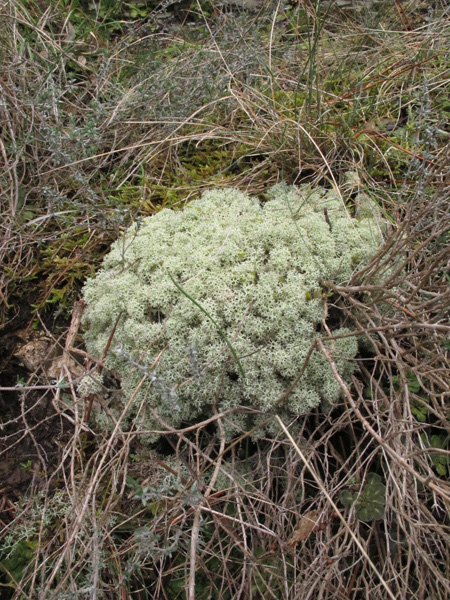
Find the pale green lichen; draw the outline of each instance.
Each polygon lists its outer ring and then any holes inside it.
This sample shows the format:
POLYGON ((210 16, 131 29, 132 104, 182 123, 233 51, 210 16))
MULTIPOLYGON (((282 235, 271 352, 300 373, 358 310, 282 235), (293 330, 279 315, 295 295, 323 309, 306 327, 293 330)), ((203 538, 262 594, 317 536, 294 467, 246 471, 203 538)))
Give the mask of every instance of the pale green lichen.
MULTIPOLYGON (((131 228, 112 248, 99 273, 85 285, 84 294, 87 305, 84 319, 87 347, 97 358, 103 354, 116 321, 117 327, 105 365, 121 375, 125 397, 129 398, 144 374, 148 380, 136 396, 130 415, 145 429, 160 428, 148 408, 152 408, 166 421, 175 426, 183 422, 191 422, 215 403, 221 408, 249 405, 267 412, 281 409, 276 403, 299 371, 318 332, 318 327, 325 314, 320 281, 327 279, 338 283, 347 280, 358 265, 367 261, 378 249, 382 238, 377 220, 366 212, 359 218, 352 218, 340 196, 335 192, 277 185, 269 193, 270 199, 264 203, 236 190, 210 191, 178 212, 166 208, 145 221, 143 226, 131 228), (245 372, 244 377, 216 325, 229 340, 245 372), (175 286, 172 277, 206 311, 207 315, 175 286)), ((318 352, 313 352, 303 376, 283 407, 295 415, 305 413, 322 401, 335 402, 340 398, 340 389, 325 358, 318 352)), ((342 377, 349 380, 358 344, 353 336, 334 340, 330 348, 342 377)))
POLYGON ((77 389, 78 394, 82 398, 88 398, 92 394, 100 393, 102 390, 103 378, 101 374, 95 373, 97 374, 89 374, 84 376, 78 384, 77 389))

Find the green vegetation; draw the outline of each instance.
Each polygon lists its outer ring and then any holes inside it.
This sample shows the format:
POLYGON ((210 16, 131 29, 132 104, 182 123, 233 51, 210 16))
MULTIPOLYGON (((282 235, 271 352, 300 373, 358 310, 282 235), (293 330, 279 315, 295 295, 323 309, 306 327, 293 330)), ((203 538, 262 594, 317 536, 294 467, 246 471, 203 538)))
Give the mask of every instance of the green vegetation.
POLYGON ((0 596, 6 600, 149 599, 371 598, 444 599, 450 597, 448 562, 450 551, 449 491, 450 267, 448 169, 450 71, 448 2, 405 0, 129 0, 11 0, 0 4, 0 203, 1 211, 0 278, 1 460, 0 596), (289 440, 276 417, 281 416, 296 444, 289 440), (382 222, 383 242, 372 223, 382 222), (82 322, 83 286, 88 304, 82 322), (301 207, 293 185, 306 197, 301 207))
POLYGON ((363 521, 371 521, 375 519, 381 519, 384 517, 386 502, 386 487, 382 482, 381 477, 375 473, 368 473, 365 483, 360 493, 352 493, 348 491, 342 493, 340 499, 342 506, 355 505, 355 516, 363 521))

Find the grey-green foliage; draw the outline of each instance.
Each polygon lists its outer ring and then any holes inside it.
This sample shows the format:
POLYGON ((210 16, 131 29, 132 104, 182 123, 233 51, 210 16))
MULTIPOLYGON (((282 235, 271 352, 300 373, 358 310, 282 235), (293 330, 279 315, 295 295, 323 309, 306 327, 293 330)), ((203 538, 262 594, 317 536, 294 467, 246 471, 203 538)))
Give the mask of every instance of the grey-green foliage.
POLYGON ((29 497, 25 497, 19 504, 20 511, 17 512, 22 515, 26 515, 26 518, 21 518, 15 521, 9 529, 7 535, 3 538, 0 553, 0 559, 2 562, 11 557, 20 558, 24 550, 27 555, 26 548, 35 549, 37 544, 37 539, 39 535, 46 536, 51 530, 52 526, 56 520, 63 518, 70 510, 70 503, 65 495, 63 491, 57 491, 51 498, 46 500, 44 492, 40 492, 35 495, 29 497))
MULTIPOLYGON (((84 294, 87 305, 85 314, 86 340, 89 351, 98 357, 103 354, 113 327, 121 314, 106 365, 120 374, 126 398, 130 397, 144 374, 149 378, 136 396, 131 412, 145 428, 156 427, 149 406, 173 425, 192 420, 216 402, 222 408, 248 404, 270 412, 299 371, 316 336, 317 328, 324 316, 324 302, 321 291, 321 281, 326 278, 338 282, 346 281, 358 265, 370 258, 380 245, 381 235, 377 220, 366 211, 361 218, 353 218, 336 192, 278 185, 271 189, 266 203, 233 189, 210 191, 178 212, 166 209, 145 220, 143 225, 132 227, 116 242, 98 274, 85 285, 84 294), (244 380, 237 363, 215 324, 221 328, 237 354, 245 372, 244 380), (172 278, 208 313, 209 317, 174 285, 172 278)), ((324 400, 332 403, 339 399, 340 389, 327 362, 319 352, 313 352, 302 378, 283 407, 295 415, 304 413, 324 400)), ((330 347, 343 379, 349 379, 358 344, 353 337, 336 339, 330 347)))

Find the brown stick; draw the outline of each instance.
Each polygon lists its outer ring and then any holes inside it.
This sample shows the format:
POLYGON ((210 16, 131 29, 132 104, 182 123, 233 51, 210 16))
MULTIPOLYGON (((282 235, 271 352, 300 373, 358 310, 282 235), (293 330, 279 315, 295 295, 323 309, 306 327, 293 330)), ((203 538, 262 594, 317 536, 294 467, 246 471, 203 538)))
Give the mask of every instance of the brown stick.
MULTIPOLYGON (((112 342, 114 335, 120 319, 122 315, 122 312, 120 312, 116 320, 113 328, 109 337, 101 360, 101 364, 97 364, 97 371, 99 375, 102 373, 103 368, 103 364, 105 360, 112 342)), ((88 424, 93 405, 94 395, 95 394, 91 393, 89 399, 89 403, 86 411, 85 418, 85 423, 88 424)))

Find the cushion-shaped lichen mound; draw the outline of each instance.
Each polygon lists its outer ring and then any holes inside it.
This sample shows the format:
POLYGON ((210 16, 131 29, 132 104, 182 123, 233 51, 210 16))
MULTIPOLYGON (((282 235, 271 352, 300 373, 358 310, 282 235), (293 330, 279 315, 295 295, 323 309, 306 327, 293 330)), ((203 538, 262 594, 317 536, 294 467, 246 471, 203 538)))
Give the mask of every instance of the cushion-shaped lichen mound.
MULTIPOLYGON (((321 280, 327 279, 339 282, 347 280, 358 265, 368 260, 378 248, 382 238, 375 218, 366 211, 362 218, 352 218, 336 192, 278 185, 270 190, 268 201, 264 203, 236 190, 220 190, 208 192, 179 211, 164 209, 138 227, 132 227, 113 246, 98 274, 85 285, 84 294, 87 306, 84 319, 87 347, 94 356, 102 356, 116 322, 117 326, 105 365, 121 375, 125 403, 131 396, 145 373, 149 375, 133 401, 130 413, 145 429, 162 428, 156 423, 149 406, 174 427, 208 413, 215 402, 220 408, 249 405, 267 412, 280 409, 276 402, 298 373, 318 332, 318 326, 324 316, 324 302, 321 292, 321 280), (238 363, 224 340, 225 335, 239 359, 238 363)), ((283 407, 294 414, 304 414, 324 400, 332 403, 340 398, 340 390, 328 364, 320 353, 313 351, 303 376, 283 407)), ((344 380, 350 377, 358 345, 352 336, 333 341, 333 356, 344 380)))

